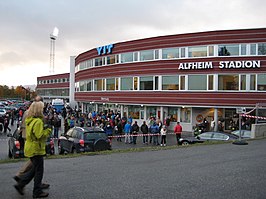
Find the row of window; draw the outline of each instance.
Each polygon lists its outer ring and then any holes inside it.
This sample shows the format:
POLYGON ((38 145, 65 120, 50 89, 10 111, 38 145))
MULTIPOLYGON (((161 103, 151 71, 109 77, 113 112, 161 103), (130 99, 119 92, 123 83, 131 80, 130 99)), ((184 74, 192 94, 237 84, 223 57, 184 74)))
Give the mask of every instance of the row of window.
POLYGON ((206 74, 201 75, 196 74, 196 75, 155 76, 126 77, 122 77, 102 79, 98 79, 82 81, 75 83, 75 92, 92 91, 128 91, 132 90, 136 91, 141 90, 179 90, 184 91, 188 90, 193 91, 255 91, 266 91, 266 74, 206 74))
POLYGON ((58 83, 62 83, 69 82, 69 78, 57 78, 57 79, 43 80, 38 81, 38 84, 49 84, 58 83))
MULTIPOLYGON (((134 119, 139 119, 148 121, 151 117, 157 118, 158 116, 158 107, 156 106, 146 106, 144 109, 144 106, 138 105, 127 105, 127 112, 124 112, 124 116, 129 117, 127 116, 131 116, 133 120, 134 119)), ((184 123, 191 123, 192 109, 191 107, 167 107, 167 114, 165 111, 163 115, 164 120, 168 116, 171 122, 175 122, 180 121, 184 123)), ((102 111, 105 112, 105 110, 117 110, 121 108, 119 105, 111 104, 98 104, 98 111, 102 111)), ((93 108, 91 109, 89 108, 94 105, 89 104, 84 104, 85 110, 87 110, 91 111, 96 110, 93 108)), ((150 126, 149 122, 146 123, 150 126)))
POLYGON ((38 89, 37 91, 38 95, 45 96, 69 96, 69 89, 65 88, 61 89, 38 89))
POLYGON ((75 72, 89 68, 94 67, 115 64, 122 63, 126 63, 157 60, 166 59, 192 58, 216 57, 219 56, 247 56, 266 55, 266 43, 257 43, 255 44, 227 44, 219 45, 199 46, 187 47, 158 49, 124 53, 91 59, 86 61, 82 62, 75 67, 75 72))
MULTIPOLYGON (((180 122, 186 123, 190 123, 191 122, 191 118, 192 108, 188 107, 180 108, 172 107, 168 107, 168 115, 171 122, 177 122, 178 120, 178 114, 180 117, 180 122), (179 112, 181 113, 178 113, 179 112)), ((149 120, 150 117, 152 117, 156 118, 156 113, 157 107, 149 106, 146 107, 146 118, 144 118, 144 111, 143 107, 133 105, 131 106, 127 106, 128 108, 128 115, 132 117, 132 119, 142 119, 149 120)))

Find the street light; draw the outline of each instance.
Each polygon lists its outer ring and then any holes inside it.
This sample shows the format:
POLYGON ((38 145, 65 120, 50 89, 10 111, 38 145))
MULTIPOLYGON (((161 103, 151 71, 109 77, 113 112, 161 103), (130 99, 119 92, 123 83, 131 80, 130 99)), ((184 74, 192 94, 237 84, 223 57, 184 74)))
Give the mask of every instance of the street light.
POLYGON ((50 74, 54 74, 54 68, 55 52, 55 40, 57 39, 59 31, 57 27, 55 27, 52 34, 50 34, 50 74))

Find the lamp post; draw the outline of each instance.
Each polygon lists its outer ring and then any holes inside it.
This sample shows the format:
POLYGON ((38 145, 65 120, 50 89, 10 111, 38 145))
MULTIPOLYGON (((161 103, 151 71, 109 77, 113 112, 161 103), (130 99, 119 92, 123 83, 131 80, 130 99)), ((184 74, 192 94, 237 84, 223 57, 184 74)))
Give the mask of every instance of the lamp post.
POLYGON ((55 42, 58 36, 59 31, 57 27, 55 27, 52 34, 50 34, 50 72, 49 70, 50 74, 54 74, 54 68, 55 52, 55 42))

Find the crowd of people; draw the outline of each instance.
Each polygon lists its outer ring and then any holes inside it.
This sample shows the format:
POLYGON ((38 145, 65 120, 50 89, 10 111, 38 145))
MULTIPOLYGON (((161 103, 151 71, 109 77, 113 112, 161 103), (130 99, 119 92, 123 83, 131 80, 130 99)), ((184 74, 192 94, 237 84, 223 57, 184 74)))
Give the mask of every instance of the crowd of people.
MULTIPOLYGON (((75 126, 86 127, 96 126, 104 129, 106 133, 111 139, 115 136, 118 142, 122 142, 122 138, 126 144, 136 144, 138 135, 143 133, 142 140, 142 144, 149 144, 165 146, 166 144, 166 140, 165 136, 170 123, 167 117, 163 122, 158 118, 151 116, 147 121, 143 121, 142 124, 138 124, 138 122, 133 120, 131 116, 127 117, 121 116, 120 112, 116 112, 111 110, 103 112, 98 112, 94 111, 87 113, 82 113, 80 109, 76 107, 75 110, 69 106, 65 106, 60 113, 56 111, 50 103, 44 103, 43 113, 44 117, 44 123, 49 125, 53 128, 51 137, 58 138, 61 134, 65 134, 69 129, 75 126)), ((21 123, 24 114, 29 107, 30 103, 27 107, 20 108, 19 110, 11 114, 7 114, 0 118, 0 132, 2 131, 6 133, 11 130, 9 125, 14 125, 14 121, 18 120, 17 121, 18 124, 21 123)))
POLYGON ((98 112, 94 111, 87 113, 83 113, 78 109, 72 109, 67 107, 62 109, 62 116, 64 119, 64 134, 71 128, 75 126, 82 126, 80 127, 89 126, 96 126, 104 129, 106 133, 110 139, 115 138, 118 142, 122 142, 122 138, 126 144, 136 144, 140 133, 142 136, 142 144, 149 144, 166 146, 166 136, 168 128, 170 123, 167 118, 163 121, 160 120, 160 118, 150 117, 147 121, 143 121, 140 125, 137 120, 133 122, 132 116, 128 116, 130 117, 121 116, 120 112, 116 112, 111 110, 103 112, 98 112))

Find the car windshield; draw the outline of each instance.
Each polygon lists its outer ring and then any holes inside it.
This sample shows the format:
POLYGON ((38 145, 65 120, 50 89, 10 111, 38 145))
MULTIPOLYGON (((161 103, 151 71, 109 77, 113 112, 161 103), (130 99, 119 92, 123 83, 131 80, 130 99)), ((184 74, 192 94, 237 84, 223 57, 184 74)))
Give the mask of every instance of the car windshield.
POLYGON ((228 140, 229 138, 229 136, 221 133, 214 133, 213 135, 213 139, 218 140, 228 140))
POLYGON ((101 131, 97 132, 85 132, 84 135, 84 140, 90 140, 94 139, 92 140, 99 139, 105 139, 107 138, 107 134, 106 136, 105 132, 101 131))
MULTIPOLYGON (((247 137, 251 137, 251 131, 245 130, 241 130, 241 136, 247 137)), ((235 131, 233 131, 232 134, 239 136, 239 130, 235 131)))
POLYGON ((201 134, 198 136, 202 139, 208 139, 212 138, 213 133, 211 132, 206 132, 201 134))
POLYGON ((243 136, 247 137, 251 137, 251 131, 245 131, 241 134, 243 134, 243 136))

